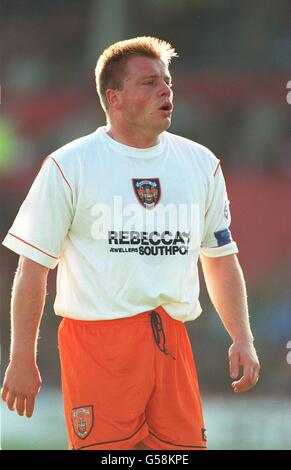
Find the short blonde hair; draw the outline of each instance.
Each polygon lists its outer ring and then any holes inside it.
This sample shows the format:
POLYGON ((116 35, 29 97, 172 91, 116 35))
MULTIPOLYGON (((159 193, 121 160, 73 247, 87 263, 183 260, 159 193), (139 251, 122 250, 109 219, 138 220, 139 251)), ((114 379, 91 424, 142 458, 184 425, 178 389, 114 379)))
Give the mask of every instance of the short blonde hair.
POLYGON ((108 88, 121 90, 123 85, 123 80, 125 75, 127 62, 129 58, 136 56, 142 56, 162 60, 168 68, 173 57, 177 57, 177 54, 171 44, 163 40, 154 37, 146 36, 124 40, 116 43, 105 49, 98 59, 95 71, 96 85, 101 104, 106 113, 108 106, 106 95, 106 91, 108 88))

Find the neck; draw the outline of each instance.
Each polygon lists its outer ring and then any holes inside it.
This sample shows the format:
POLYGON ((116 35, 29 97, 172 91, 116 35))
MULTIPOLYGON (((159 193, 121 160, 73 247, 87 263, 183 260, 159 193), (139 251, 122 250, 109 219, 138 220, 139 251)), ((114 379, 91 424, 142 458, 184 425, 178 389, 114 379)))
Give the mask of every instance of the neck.
POLYGON ((111 137, 118 142, 123 144, 129 146, 137 148, 149 148, 154 146, 159 143, 159 136, 161 132, 153 134, 153 132, 147 133, 145 129, 135 129, 133 128, 129 129, 125 127, 118 126, 114 126, 112 123, 108 123, 106 130, 107 134, 111 137))

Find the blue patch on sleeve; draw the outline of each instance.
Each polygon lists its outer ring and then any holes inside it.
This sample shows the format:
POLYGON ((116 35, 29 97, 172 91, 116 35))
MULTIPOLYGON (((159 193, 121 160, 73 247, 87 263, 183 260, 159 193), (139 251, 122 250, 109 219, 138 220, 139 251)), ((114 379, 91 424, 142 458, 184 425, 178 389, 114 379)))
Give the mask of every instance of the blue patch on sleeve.
POLYGON ((229 229, 224 229, 213 233, 217 241, 219 247, 231 243, 232 241, 231 233, 229 229))

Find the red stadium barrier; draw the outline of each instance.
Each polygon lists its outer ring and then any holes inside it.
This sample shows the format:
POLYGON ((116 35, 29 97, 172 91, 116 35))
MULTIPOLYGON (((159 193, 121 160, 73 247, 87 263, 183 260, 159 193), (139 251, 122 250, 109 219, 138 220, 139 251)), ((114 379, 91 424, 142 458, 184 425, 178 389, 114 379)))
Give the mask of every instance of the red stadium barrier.
POLYGON ((291 181, 280 176, 251 174, 245 172, 241 174, 226 174, 229 198, 231 202, 232 226, 232 235, 239 245, 240 255, 240 260, 245 272, 247 280, 252 283, 259 281, 267 274, 277 267, 291 261, 290 239, 291 227, 290 207, 291 195, 291 181))

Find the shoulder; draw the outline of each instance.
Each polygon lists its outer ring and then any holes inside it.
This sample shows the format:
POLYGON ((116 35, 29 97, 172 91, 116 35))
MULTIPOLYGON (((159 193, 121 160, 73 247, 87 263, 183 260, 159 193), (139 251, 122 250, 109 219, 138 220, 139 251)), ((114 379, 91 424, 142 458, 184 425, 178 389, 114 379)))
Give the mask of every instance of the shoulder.
POLYGON ((91 153, 93 149, 96 145, 96 132, 91 133, 91 134, 81 137, 70 142, 52 152, 49 156, 57 162, 66 166, 70 166, 70 164, 74 164, 79 159, 86 158, 87 155, 91 153))
POLYGON ((47 167, 47 171, 56 171, 62 174, 65 179, 71 181, 73 185, 78 182, 81 170, 85 159, 86 161, 96 150, 96 146, 98 146, 98 139, 95 132, 74 140, 64 145, 51 153, 43 160, 42 165, 43 166, 47 167))
POLYGON ((210 149, 203 145, 190 139, 168 132, 165 133, 168 142, 175 148, 182 153, 186 155, 190 159, 194 160, 198 165, 207 170, 214 173, 219 165, 220 161, 216 156, 210 149))
POLYGON ((53 178, 57 175, 61 176, 73 193, 73 188, 78 186, 84 159, 89 158, 95 150, 96 132, 95 132, 88 135, 81 137, 70 142, 59 148, 48 155, 42 162, 41 167, 42 173, 44 177, 53 178))

